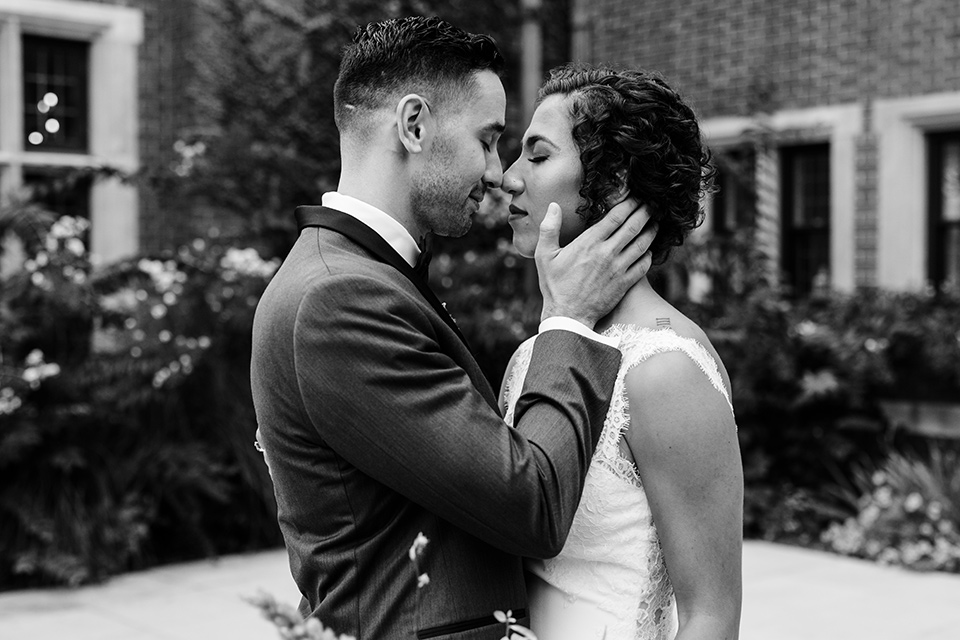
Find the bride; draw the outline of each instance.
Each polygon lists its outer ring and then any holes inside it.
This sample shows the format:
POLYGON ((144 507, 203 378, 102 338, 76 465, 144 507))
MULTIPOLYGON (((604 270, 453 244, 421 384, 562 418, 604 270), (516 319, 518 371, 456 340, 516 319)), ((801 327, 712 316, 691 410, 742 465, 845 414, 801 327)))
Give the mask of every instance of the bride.
MULTIPOLYGON (((540 640, 732 639, 738 636, 741 604, 742 470, 727 373, 703 331, 660 296, 645 278, 632 288, 614 310, 596 326, 597 331, 619 339, 623 360, 602 434, 586 478, 583 495, 565 546, 556 558, 527 561, 531 627, 540 640)), ((644 204, 659 229, 651 250, 658 265, 702 219, 700 201, 713 173, 694 113, 662 79, 648 72, 565 66, 553 71, 540 91, 538 107, 525 134, 521 156, 504 175, 502 188, 512 196, 509 220, 518 252, 532 258, 543 217, 561 215, 561 245, 570 241, 626 195, 644 204)), ((535 337, 520 346, 509 364, 500 398, 507 421, 511 423, 535 337)))

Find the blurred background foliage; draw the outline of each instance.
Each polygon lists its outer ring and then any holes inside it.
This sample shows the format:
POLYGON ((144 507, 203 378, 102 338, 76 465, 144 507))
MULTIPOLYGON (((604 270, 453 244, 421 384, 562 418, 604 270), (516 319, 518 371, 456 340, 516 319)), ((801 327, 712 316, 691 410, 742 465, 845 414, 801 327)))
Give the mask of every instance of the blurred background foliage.
MULTIPOLYGON (((148 184, 205 219, 222 221, 181 246, 108 265, 90 265, 84 220, 51 213, 25 199, 0 208, 0 234, 20 237, 28 261, 0 284, 0 589, 46 584, 78 585, 137 567, 281 544, 269 476, 252 444, 255 425, 248 379, 251 321, 259 295, 296 236, 291 211, 335 186, 339 167, 331 94, 340 49, 360 22, 409 13, 437 14, 472 30, 496 35, 507 57, 508 131, 500 149, 506 164, 515 156, 522 127, 518 94, 516 2, 391 2, 314 0, 296 11, 276 0, 204 0, 211 28, 196 59, 201 83, 190 86, 204 124, 184 132, 172 151, 173 161, 128 178, 148 184)), ((907 294, 865 290, 849 295, 822 291, 798 300, 771 281, 748 228, 739 234, 691 241, 651 276, 659 289, 707 331, 730 372, 745 470, 745 532, 748 536, 827 548, 843 553, 925 569, 959 570, 960 477, 954 440, 911 434, 884 413, 884 402, 955 404, 960 396, 960 294, 948 291, 907 294), (698 279, 711 285, 692 300, 687 286, 698 279)), ((491 192, 467 237, 439 240, 431 283, 457 319, 495 389, 516 346, 536 329, 541 305, 531 269, 512 249, 501 193, 491 192)), ((546 34, 546 68, 563 60, 562 34, 546 34)))

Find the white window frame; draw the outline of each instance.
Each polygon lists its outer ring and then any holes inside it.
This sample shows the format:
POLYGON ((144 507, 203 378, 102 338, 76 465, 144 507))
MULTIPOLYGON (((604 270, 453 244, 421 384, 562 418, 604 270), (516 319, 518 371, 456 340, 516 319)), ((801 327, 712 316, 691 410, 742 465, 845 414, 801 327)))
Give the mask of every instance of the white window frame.
MULTIPOLYGON (((0 194, 6 194, 22 185, 22 168, 32 166, 55 167, 113 167, 131 175, 139 169, 138 46, 143 40, 143 18, 141 10, 78 0, 0 0, 0 194), (23 144, 23 117, 22 34, 89 41, 90 45, 89 69, 88 154, 25 151, 23 144)), ((96 260, 110 262, 135 254, 139 247, 139 213, 137 188, 116 179, 96 180, 91 189, 91 210, 90 250, 96 260)))
MULTIPOLYGON (((855 287, 856 137, 862 133, 862 105, 854 103, 804 109, 782 110, 769 115, 763 123, 775 137, 780 132, 804 130, 811 132, 811 136, 803 138, 803 143, 827 142, 830 146, 830 287, 839 291, 852 291, 855 287)), ((701 124, 705 139, 710 146, 717 149, 744 143, 758 126, 757 119, 737 116, 706 118, 701 124)), ((709 218, 703 226, 709 230, 709 218)))
POLYGON ((879 139, 878 150, 878 283, 881 287, 897 291, 922 290, 928 285, 927 263, 929 214, 927 133, 960 129, 960 91, 903 98, 876 100, 874 104, 874 120, 879 139))

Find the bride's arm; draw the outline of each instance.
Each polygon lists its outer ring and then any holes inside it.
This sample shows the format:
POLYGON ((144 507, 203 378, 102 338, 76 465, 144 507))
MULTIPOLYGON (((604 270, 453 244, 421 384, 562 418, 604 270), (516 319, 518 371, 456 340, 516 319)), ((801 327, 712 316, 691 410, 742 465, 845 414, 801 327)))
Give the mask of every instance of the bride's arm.
POLYGON ((678 351, 656 355, 632 369, 625 379, 630 405, 631 426, 626 433, 626 441, 635 458, 658 531, 670 579, 676 594, 679 622, 677 640, 708 639, 734 639, 738 637, 742 592, 741 560, 742 534, 743 473, 735 422, 726 400, 692 360, 678 351))

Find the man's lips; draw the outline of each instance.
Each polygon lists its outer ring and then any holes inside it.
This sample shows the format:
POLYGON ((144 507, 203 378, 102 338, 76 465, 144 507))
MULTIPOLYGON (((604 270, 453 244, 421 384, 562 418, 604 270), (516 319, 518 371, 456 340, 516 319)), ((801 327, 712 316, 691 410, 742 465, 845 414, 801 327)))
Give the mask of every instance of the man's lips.
POLYGON ((529 215, 526 211, 514 205, 509 205, 509 209, 511 216, 515 216, 519 217, 529 215))

